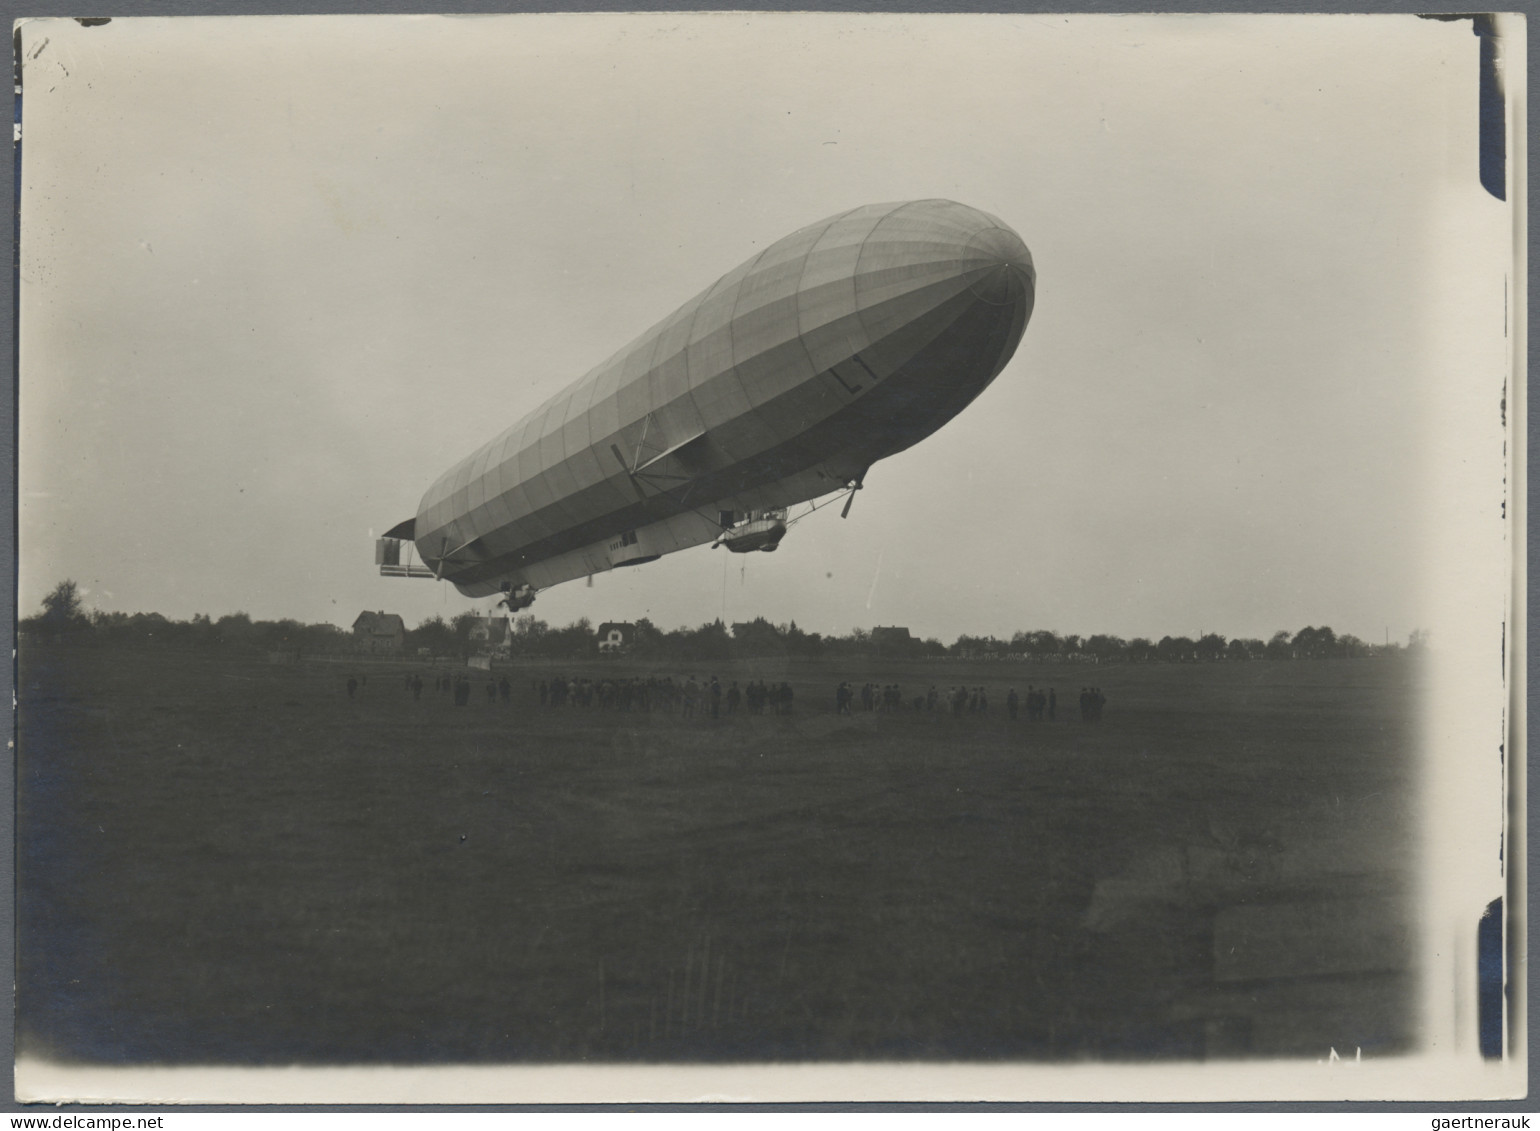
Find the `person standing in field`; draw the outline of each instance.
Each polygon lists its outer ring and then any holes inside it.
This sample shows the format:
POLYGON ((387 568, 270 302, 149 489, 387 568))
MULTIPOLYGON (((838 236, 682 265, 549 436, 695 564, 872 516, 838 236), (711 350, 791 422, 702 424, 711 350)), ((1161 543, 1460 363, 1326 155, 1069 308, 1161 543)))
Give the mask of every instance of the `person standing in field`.
POLYGON ((711 717, 715 719, 720 717, 720 707, 722 696, 722 688, 717 677, 712 675, 709 687, 709 694, 711 709, 711 717))
POLYGON ((413 674, 411 684, 414 701, 420 700, 424 685, 420 675, 413 674))
POLYGON ((350 676, 347 682, 346 687, 349 699, 354 699, 358 686, 358 682, 356 677, 350 676))
POLYGON ((732 715, 736 712, 741 700, 741 693, 736 680, 732 682, 726 694, 727 715, 732 715))
POLYGON ((1012 720, 1017 720, 1019 702, 1017 694, 1014 688, 1008 690, 1006 700, 1006 704, 1009 718, 1012 720))

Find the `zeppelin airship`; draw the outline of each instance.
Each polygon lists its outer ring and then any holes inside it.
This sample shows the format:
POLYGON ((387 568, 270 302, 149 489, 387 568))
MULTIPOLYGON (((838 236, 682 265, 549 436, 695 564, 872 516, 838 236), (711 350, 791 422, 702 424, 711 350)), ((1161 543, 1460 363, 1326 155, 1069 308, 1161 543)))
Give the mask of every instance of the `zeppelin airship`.
POLYGON ((772 244, 445 472, 423 495, 415 516, 390 529, 375 550, 382 575, 447 579, 468 597, 504 594, 509 609, 526 608, 541 589, 707 543, 736 552, 773 551, 786 533, 791 508, 848 492, 844 513, 875 462, 913 446, 960 413, 1006 367, 1033 310, 1036 275, 1029 251, 1017 233, 993 215, 945 199, 865 205, 806 227, 772 244))

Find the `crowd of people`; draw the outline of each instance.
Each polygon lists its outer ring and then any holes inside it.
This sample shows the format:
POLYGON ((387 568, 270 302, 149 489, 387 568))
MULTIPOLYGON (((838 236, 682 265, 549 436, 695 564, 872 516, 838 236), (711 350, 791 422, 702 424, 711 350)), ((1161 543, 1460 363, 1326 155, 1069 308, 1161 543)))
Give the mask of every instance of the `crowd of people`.
MULTIPOLYGON (((469 674, 462 672, 452 675, 443 674, 434 676, 433 689, 436 694, 451 696, 456 706, 468 705, 473 695, 472 684, 469 674)), ((499 699, 507 703, 511 698, 512 687, 507 676, 503 675, 500 679, 487 678, 484 689, 486 698, 490 703, 499 699)), ((415 700, 420 700, 426 685, 420 673, 408 672, 403 674, 403 688, 415 700)), ((368 682, 368 675, 349 675, 345 685, 348 698, 353 699, 368 682)))
MULTIPOLYGON (((835 691, 835 709, 837 714, 850 715, 857 711, 882 713, 902 710, 907 703, 916 711, 947 711, 954 717, 987 715, 989 711, 989 694, 984 686, 953 686, 943 693, 933 684, 924 695, 907 700, 899 684, 881 685, 866 683, 858 689, 848 682, 841 682, 835 691)), ((1057 714, 1057 697, 1055 688, 1038 689, 1030 685, 1023 697, 1013 687, 1006 692, 1005 703, 1009 719, 1016 720, 1024 708, 1029 721, 1055 721, 1057 714)), ((1098 721, 1106 699, 1099 688, 1082 688, 1080 699, 1080 718, 1086 722, 1098 721)))
MULTIPOLYGON (((531 680, 531 688, 542 708, 565 708, 647 712, 659 711, 687 718, 733 716, 741 710, 750 715, 792 715, 795 695, 789 682, 759 679, 741 686, 734 680, 725 687, 715 674, 707 680, 661 676, 592 679, 559 675, 531 680)), ((858 688, 846 680, 836 687, 834 706, 838 715, 852 715, 856 712, 945 711, 955 717, 988 715, 990 695, 984 686, 954 686, 943 692, 932 684, 925 694, 906 699, 900 684, 864 683, 858 688)), ((1028 721, 1056 721, 1058 707, 1056 689, 1029 686, 1024 696, 1011 687, 1004 698, 1008 718, 1015 721, 1024 709, 1028 721)), ((451 696, 455 706, 467 706, 475 693, 469 673, 435 675, 432 688, 436 694, 451 696)), ((1107 699, 1099 687, 1082 687, 1079 697, 1079 718, 1087 723, 1099 721, 1107 699)), ((495 678, 489 673, 483 686, 487 703, 511 700, 512 687, 507 673, 495 678)), ((420 700, 426 685, 420 674, 404 673, 403 688, 416 700, 420 700)), ((368 677, 353 675, 346 681, 347 696, 353 699, 368 677)))
POLYGON ((577 707, 649 712, 657 710, 686 717, 709 714, 712 719, 735 714, 741 709, 752 715, 793 713, 794 694, 789 682, 749 681, 742 689, 735 680, 725 687, 715 674, 704 682, 691 675, 681 680, 658 676, 592 680, 584 676, 570 680, 561 674, 552 678, 533 681, 541 707, 577 707))

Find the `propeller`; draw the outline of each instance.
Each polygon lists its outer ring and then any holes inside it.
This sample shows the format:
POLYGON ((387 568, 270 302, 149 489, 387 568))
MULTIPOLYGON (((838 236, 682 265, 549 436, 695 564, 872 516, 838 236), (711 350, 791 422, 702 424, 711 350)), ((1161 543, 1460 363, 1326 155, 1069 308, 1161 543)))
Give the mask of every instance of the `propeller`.
POLYGON ((862 475, 851 481, 850 486, 850 491, 841 512, 841 519, 847 518, 850 512, 856 492, 863 488, 864 471, 862 475))

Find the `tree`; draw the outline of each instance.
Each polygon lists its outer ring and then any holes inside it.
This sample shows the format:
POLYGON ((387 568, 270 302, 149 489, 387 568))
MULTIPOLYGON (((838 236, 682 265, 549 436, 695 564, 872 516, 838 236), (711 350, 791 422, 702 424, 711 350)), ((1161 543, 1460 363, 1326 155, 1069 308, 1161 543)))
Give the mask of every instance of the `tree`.
POLYGON ((793 621, 786 625, 780 626, 779 630, 784 639, 788 653, 803 656, 817 656, 823 652, 823 642, 820 634, 803 632, 793 621))
POLYGON ((302 647, 305 625, 291 618, 283 618, 277 621, 259 621, 255 626, 257 636, 267 651, 285 651, 298 650, 302 647))
POLYGON ((1265 648, 1266 658, 1270 660, 1285 660, 1294 658, 1294 652, 1291 646, 1291 634, 1286 631, 1280 630, 1271 637, 1265 648))
POLYGON ((1345 634, 1337 638, 1337 650, 1339 655, 1350 658, 1357 658, 1374 655, 1374 648, 1354 635, 1345 634))
POLYGON ((408 651, 414 653, 420 649, 427 649, 431 655, 444 656, 456 654, 458 644, 453 629, 439 616, 435 615, 425 619, 414 629, 407 633, 404 643, 408 651))
POLYGON ((253 627, 249 615, 242 611, 220 617, 215 623, 214 628, 219 643, 223 646, 242 646, 250 643, 253 636, 253 627))
POLYGON ((1227 642, 1222 635, 1215 633, 1210 633, 1202 636, 1195 644, 1194 648, 1197 659, 1206 662, 1216 662, 1224 657, 1227 642))
POLYGON ((786 654, 787 648, 782 632, 762 617, 756 617, 753 621, 734 624, 732 631, 732 649, 735 655, 746 657, 778 656, 786 654))
POLYGON ((1317 628, 1307 626, 1296 633, 1293 639, 1293 649, 1296 657, 1317 659, 1332 656, 1336 651, 1336 637, 1332 629, 1325 626, 1317 628))
POLYGON ((57 584, 42 600, 43 612, 29 624, 46 637, 58 637, 67 632, 91 629, 91 622, 84 610, 84 606, 76 582, 67 579, 57 584))
POLYGON ((449 623, 450 628, 456 641, 457 653, 461 658, 468 658, 471 653, 471 631, 483 618, 474 610, 465 610, 455 615, 449 623))
POLYGON ((719 618, 712 622, 703 624, 694 630, 681 630, 669 634, 669 638, 677 642, 678 654, 686 660, 703 661, 726 661, 732 657, 732 642, 725 625, 719 618))
POLYGON ((82 614, 83 606, 76 583, 72 580, 66 579, 58 584, 42 601, 45 615, 60 620, 72 620, 82 614))
POLYGON ((353 646, 353 638, 351 633, 335 625, 325 622, 304 625, 298 634, 299 647, 305 653, 333 654, 350 651, 353 646))
POLYGON ((870 650, 870 633, 865 629, 858 627, 853 627, 847 636, 830 636, 826 641, 830 653, 843 655, 864 654, 870 650))
POLYGON ((511 629, 510 650, 513 654, 526 655, 543 655, 543 640, 550 631, 547 623, 531 614, 522 614, 513 618, 511 629))
POLYGON ((189 642, 199 646, 210 646, 218 643, 219 639, 214 623, 208 614, 194 614, 186 635, 189 642))
POLYGON ((664 654, 666 646, 665 634, 654 625, 649 618, 641 617, 633 624, 633 641, 632 648, 633 654, 641 656, 659 656, 664 654))
POLYGON ((537 644, 539 654, 551 657, 578 659, 597 654, 597 639, 590 621, 586 616, 579 619, 561 628, 549 630, 540 637, 537 644))
POLYGON ((962 656, 986 656, 1009 653, 1010 645, 992 636, 973 636, 964 634, 959 636, 950 649, 951 654, 962 656))
POLYGON ((1040 659, 1059 654, 1062 642, 1054 632, 1047 630, 1036 630, 1023 635, 1020 643, 1024 651, 1035 658, 1040 659))
POLYGON ((1090 637, 1084 644, 1084 649, 1096 659, 1097 663, 1105 663, 1114 660, 1123 655, 1128 646, 1123 640, 1115 636, 1104 634, 1097 634, 1090 637))

